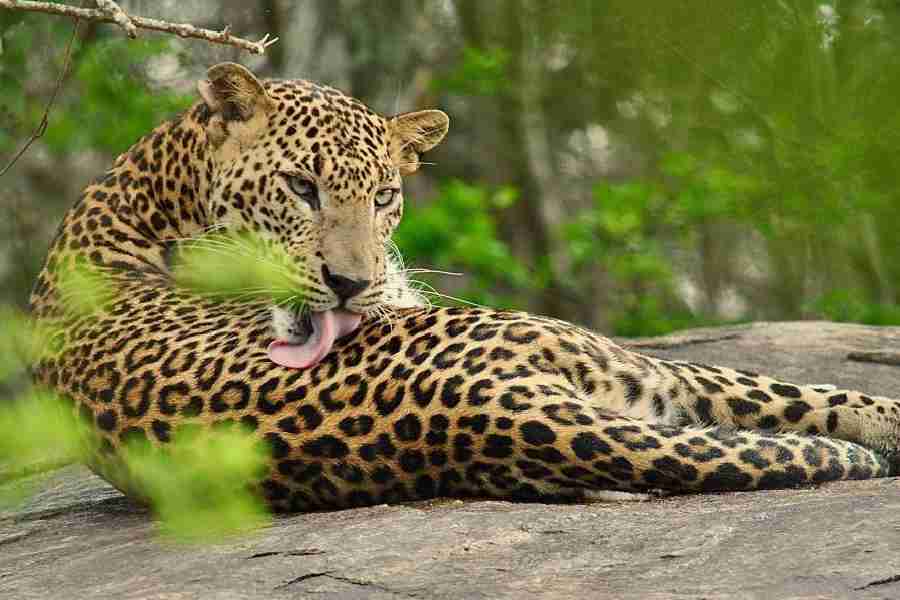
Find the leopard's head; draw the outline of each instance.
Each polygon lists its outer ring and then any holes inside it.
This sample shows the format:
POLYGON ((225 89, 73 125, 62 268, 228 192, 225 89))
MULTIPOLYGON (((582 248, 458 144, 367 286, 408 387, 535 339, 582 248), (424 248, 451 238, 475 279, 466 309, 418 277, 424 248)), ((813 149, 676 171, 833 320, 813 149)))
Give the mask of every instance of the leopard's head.
POLYGON ((402 177, 418 171, 421 154, 436 146, 448 132, 448 115, 436 109, 382 117, 358 101, 334 89, 303 80, 258 80, 249 70, 237 64, 227 63, 213 66, 198 87, 209 117, 205 125, 212 163, 208 212, 211 225, 250 231, 279 244, 288 255, 304 302, 301 308, 272 307, 276 341, 270 351, 273 361, 302 369, 318 362, 330 349, 334 340, 356 329, 362 318, 379 314, 387 304, 409 304, 411 297, 403 276, 392 259, 390 239, 401 218, 403 209, 402 177))

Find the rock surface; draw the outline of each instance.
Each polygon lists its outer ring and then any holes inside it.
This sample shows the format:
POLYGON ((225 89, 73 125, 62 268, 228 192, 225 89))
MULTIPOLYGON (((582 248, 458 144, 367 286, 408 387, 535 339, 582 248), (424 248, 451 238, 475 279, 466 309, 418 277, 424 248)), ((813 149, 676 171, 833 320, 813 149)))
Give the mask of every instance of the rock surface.
MULTIPOLYGON (((254 598, 324 597, 328 598, 900 598, 900 479, 838 483, 815 489, 675 497, 650 502, 581 506, 444 501, 282 517, 255 535, 216 545, 179 547, 158 538, 150 515, 82 468, 61 469, 27 505, 0 518, 0 599, 254 598)), ((690 331, 673 336, 628 342, 631 347, 657 355, 749 369, 801 383, 827 383, 900 398, 900 329, 809 322, 764 324, 690 331)))

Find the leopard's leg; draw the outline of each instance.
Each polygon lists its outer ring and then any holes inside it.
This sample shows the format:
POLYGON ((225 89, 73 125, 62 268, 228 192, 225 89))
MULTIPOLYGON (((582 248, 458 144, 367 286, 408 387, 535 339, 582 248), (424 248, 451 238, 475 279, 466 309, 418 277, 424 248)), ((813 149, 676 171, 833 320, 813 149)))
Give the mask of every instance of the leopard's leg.
POLYGON ((860 479, 887 476, 887 469, 877 453, 850 442, 800 434, 673 426, 623 416, 610 410, 599 398, 565 386, 565 379, 534 373, 504 380, 507 370, 492 378, 465 380, 460 376, 431 385, 425 375, 439 373, 424 369, 412 382, 407 402, 389 403, 399 394, 383 394, 374 405, 354 404, 335 394, 328 399, 336 409, 327 416, 345 436, 303 429, 307 423, 295 418, 286 424, 299 432, 288 435, 280 418, 264 436, 284 440, 264 490, 271 501, 303 509, 393 502, 442 496, 470 496, 539 501, 572 500, 589 502, 612 499, 608 491, 642 493, 660 489, 673 492, 732 491, 789 487, 845 479, 860 479))
MULTIPOLYGON (((477 472, 484 476, 479 488, 491 495, 508 496, 518 499, 572 498, 585 501, 610 500, 603 492, 610 490, 637 492, 658 489, 676 492, 731 491, 780 488, 845 479, 863 479, 888 475, 887 466, 877 453, 850 442, 792 433, 771 433, 718 428, 695 428, 655 424, 607 413, 587 405, 577 410, 572 402, 568 411, 556 413, 557 419, 547 419, 545 411, 524 410, 516 416, 514 427, 496 432, 489 430, 471 447, 475 455, 485 457, 477 472)), ((465 480, 472 481, 470 470, 474 465, 468 464, 465 480)))
POLYGON ((878 451, 897 467, 900 463, 900 401, 882 397, 871 396, 855 391, 834 389, 830 386, 796 385, 753 373, 680 361, 660 361, 655 362, 669 374, 669 396, 688 421, 699 424, 719 424, 751 429, 799 432, 850 441, 878 451))
MULTIPOLYGON (((257 433, 282 443, 272 444, 276 466, 266 483, 270 500, 297 508, 346 506, 447 496, 473 495, 525 500, 570 499, 588 501, 606 497, 605 491, 643 492, 660 489, 676 492, 765 489, 889 475, 887 465, 878 453, 853 442, 796 432, 751 431, 732 427, 675 426, 679 401, 687 413, 692 405, 685 399, 699 383, 681 373, 686 367, 670 368, 585 333, 564 333, 555 346, 551 331, 537 344, 539 335, 518 323, 466 350, 462 342, 447 343, 432 352, 403 351, 412 365, 406 371, 396 368, 360 389, 374 390, 368 397, 347 384, 298 404, 298 414, 315 414, 319 419, 281 418, 261 423, 257 433), (654 400, 671 388, 678 392, 672 401, 654 400)), ((716 419, 732 424, 724 412, 716 419)), ((427 334, 417 338, 426 347, 427 334)))

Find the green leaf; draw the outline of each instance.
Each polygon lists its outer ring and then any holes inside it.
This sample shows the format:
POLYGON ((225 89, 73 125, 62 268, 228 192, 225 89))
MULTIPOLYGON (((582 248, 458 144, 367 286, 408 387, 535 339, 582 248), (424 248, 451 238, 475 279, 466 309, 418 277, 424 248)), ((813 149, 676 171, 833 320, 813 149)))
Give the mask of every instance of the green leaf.
MULTIPOLYGON (((9 465, 24 466, 47 459, 66 457, 76 461, 85 455, 83 431, 75 418, 71 403, 64 402, 55 394, 42 390, 32 390, 21 398, 4 402, 0 407, 0 456, 9 465)), ((26 498, 32 490, 29 486, 5 485, 0 488, 0 506, 17 504, 26 498)))
POLYGON ((263 501, 255 491, 262 474, 266 473, 269 455, 256 437, 238 427, 228 430, 176 430, 172 441, 163 447, 154 447, 147 443, 130 442, 123 450, 124 459, 142 492, 146 494, 158 518, 161 532, 170 539, 181 542, 216 542, 233 535, 249 533, 267 524, 270 516, 263 501))
POLYGON ((251 232, 210 234, 185 243, 179 249, 173 270, 176 283, 187 290, 217 301, 270 301, 278 304, 299 307, 304 301, 304 292, 293 260, 280 244, 265 240, 251 232))

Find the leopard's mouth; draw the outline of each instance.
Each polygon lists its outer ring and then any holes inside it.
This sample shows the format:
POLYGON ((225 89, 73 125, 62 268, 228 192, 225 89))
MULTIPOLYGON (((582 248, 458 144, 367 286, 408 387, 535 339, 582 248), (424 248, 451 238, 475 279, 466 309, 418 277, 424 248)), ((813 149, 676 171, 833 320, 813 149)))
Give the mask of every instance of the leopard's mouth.
POLYGON ((297 325, 306 331, 305 341, 299 342, 277 339, 268 346, 268 357, 275 363, 288 368, 303 369, 314 367, 332 350, 335 341, 348 335, 357 330, 362 320, 361 314, 340 309, 329 309, 324 311, 308 312, 299 317, 297 325))

